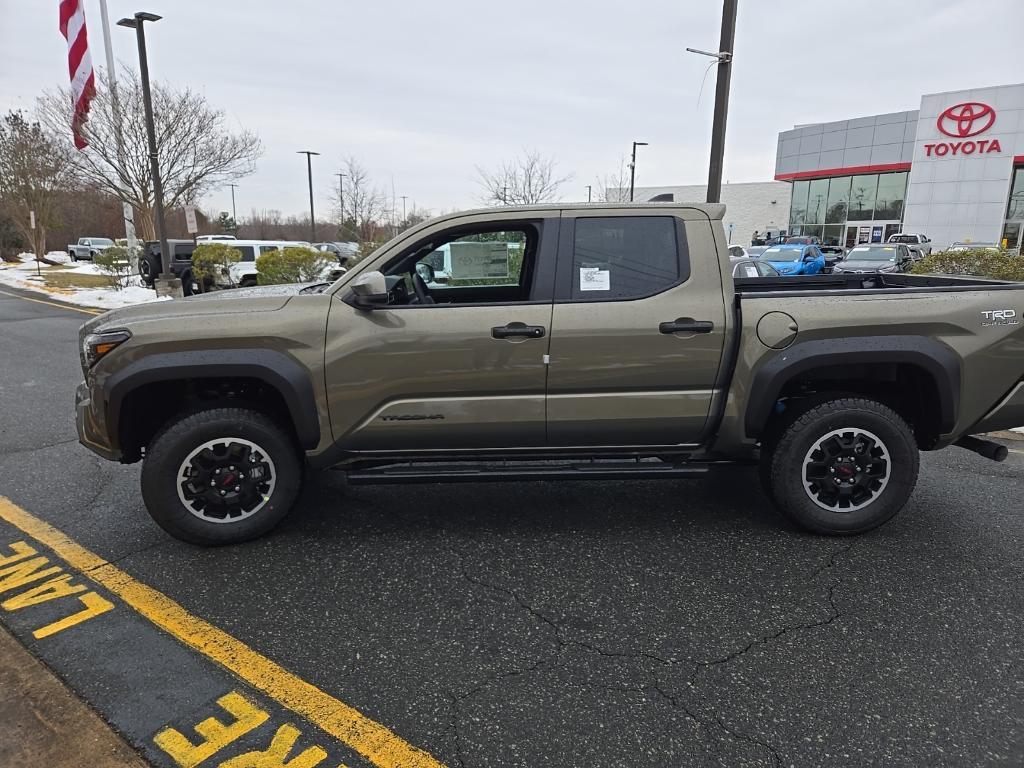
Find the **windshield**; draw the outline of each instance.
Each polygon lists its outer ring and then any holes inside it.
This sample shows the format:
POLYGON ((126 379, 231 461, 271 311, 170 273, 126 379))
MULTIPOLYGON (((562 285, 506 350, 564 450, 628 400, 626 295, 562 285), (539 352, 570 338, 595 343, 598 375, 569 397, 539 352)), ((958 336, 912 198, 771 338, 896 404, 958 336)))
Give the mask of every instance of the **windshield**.
POLYGON ((851 250, 846 258, 846 261, 895 261, 896 255, 896 250, 895 246, 880 246, 878 247, 857 247, 851 250))
POLYGON ((767 261, 772 261, 789 262, 800 261, 803 251, 801 248, 786 248, 772 247, 767 249, 760 254, 760 258, 767 261))

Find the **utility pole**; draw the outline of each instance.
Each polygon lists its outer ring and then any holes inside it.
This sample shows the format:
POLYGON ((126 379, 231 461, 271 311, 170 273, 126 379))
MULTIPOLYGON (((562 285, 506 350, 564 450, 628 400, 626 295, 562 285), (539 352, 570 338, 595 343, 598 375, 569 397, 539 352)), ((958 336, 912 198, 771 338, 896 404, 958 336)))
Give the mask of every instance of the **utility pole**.
POLYGON ((307 166, 309 193, 311 224, 311 243, 316 241, 316 229, 312 181, 311 160, 311 156, 321 154, 318 152, 305 150, 297 151, 298 154, 305 154, 307 157, 307 166))
POLYGON ((340 215, 340 226, 339 231, 340 235, 344 240, 345 222, 344 189, 343 180, 348 175, 341 172, 335 174, 339 179, 339 201, 341 214, 340 215))
POLYGON ((629 201, 634 202, 635 169, 636 163, 636 150, 638 146, 647 146, 648 142, 642 142, 632 141, 632 151, 630 167, 630 188, 629 201))
POLYGON ((406 204, 407 196, 403 195, 401 198, 403 202, 403 215, 402 220, 403 226, 407 220, 406 213, 406 204))
POLYGON ((232 219, 235 225, 237 229, 237 218, 235 200, 235 189, 238 185, 234 183, 230 183, 227 185, 231 188, 232 210, 232 219))
POLYGON ((502 189, 502 201, 503 205, 508 205, 508 201, 507 196, 508 188, 506 184, 502 189))
POLYGON ((724 151, 731 73, 737 13, 737 0, 724 0, 719 53, 711 55, 718 59, 715 106, 707 194, 707 202, 712 203, 720 202, 724 157, 724 151))
POLYGON ((588 191, 588 197, 587 202, 589 203, 591 202, 592 194, 592 185, 586 185, 586 187, 588 191))
POLYGON ((163 193, 155 131, 146 45, 144 27, 144 23, 158 21, 163 17, 147 12, 137 12, 133 18, 124 18, 117 22, 119 26, 135 29, 140 63, 140 76, 143 94, 143 100, 154 196, 156 234, 161 246, 161 273, 154 282, 158 294, 179 298, 183 295, 180 279, 176 278, 170 268, 171 258, 166 232, 163 193))

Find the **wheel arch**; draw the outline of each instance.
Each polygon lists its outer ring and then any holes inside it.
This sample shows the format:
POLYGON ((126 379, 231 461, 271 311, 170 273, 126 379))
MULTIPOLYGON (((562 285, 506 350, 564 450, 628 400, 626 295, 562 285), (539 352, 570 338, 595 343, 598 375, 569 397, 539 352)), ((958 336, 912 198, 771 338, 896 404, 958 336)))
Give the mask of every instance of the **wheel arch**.
POLYGON ((932 338, 913 335, 894 335, 800 342, 761 365, 753 376, 744 424, 747 437, 760 438, 767 430, 779 400, 793 395, 808 387, 813 391, 815 384, 829 383, 831 390, 877 397, 910 421, 924 448, 939 436, 954 431, 957 420, 962 376, 961 359, 949 346, 932 338), (894 385, 911 385, 908 392, 894 385))
MULTIPOLYGON (((150 417, 132 425, 131 420, 146 416, 147 403, 141 395, 148 393, 160 398, 161 406, 151 411, 169 417, 188 404, 197 386, 216 389, 219 385, 256 385, 266 388, 265 396, 255 401, 263 410, 280 417, 286 417, 300 447, 305 450, 315 448, 320 441, 321 431, 314 391, 309 374, 298 362, 281 352, 267 349, 220 349, 216 350, 198 350, 150 355, 139 359, 111 375, 103 384, 108 435, 121 441, 122 436, 135 431, 142 435, 137 442, 153 429, 155 421, 150 417)), ((122 442, 120 446, 128 457, 139 448, 122 442)))

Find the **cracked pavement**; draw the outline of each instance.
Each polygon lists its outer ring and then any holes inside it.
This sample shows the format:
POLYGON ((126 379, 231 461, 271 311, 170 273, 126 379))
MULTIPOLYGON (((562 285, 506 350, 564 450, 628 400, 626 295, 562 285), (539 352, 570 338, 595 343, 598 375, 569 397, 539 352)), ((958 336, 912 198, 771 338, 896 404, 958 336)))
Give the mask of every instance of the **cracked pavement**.
POLYGON ((356 707, 452 767, 569 766, 707 766, 1024 765, 1024 574, 1024 453, 998 465, 958 449, 923 455, 920 485, 906 509, 883 529, 854 539, 827 539, 796 532, 774 515, 751 469, 729 470, 710 480, 349 487, 338 472, 310 477, 296 512, 270 537, 238 547, 203 550, 172 541, 150 522, 138 495, 138 469, 99 461, 73 441, 72 391, 80 376, 75 340, 80 315, 0 296, 0 393, 0 493, 314 685, 356 707))

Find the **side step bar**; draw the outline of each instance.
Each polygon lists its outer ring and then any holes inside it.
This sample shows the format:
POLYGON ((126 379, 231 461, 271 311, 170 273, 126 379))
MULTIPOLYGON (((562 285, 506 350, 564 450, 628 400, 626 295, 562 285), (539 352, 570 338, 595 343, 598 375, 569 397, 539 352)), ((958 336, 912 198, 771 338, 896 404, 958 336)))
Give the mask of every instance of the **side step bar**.
POLYGON ((440 465, 405 465, 347 471, 347 477, 349 484, 358 485, 516 481, 598 479, 603 480, 626 479, 689 479, 705 477, 710 473, 710 467, 705 465, 690 465, 682 466, 664 465, 659 462, 600 462, 595 464, 564 466, 507 466, 455 467, 440 465))

